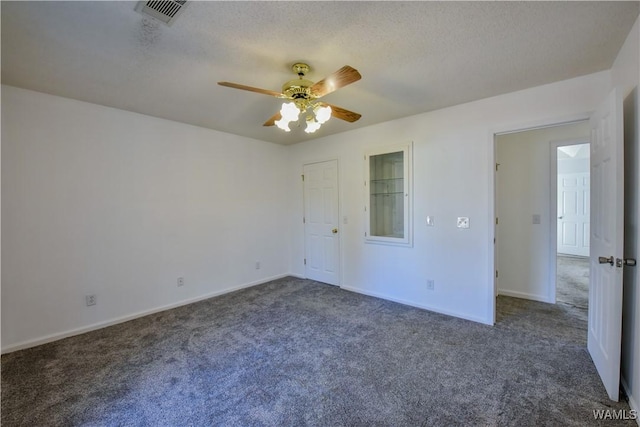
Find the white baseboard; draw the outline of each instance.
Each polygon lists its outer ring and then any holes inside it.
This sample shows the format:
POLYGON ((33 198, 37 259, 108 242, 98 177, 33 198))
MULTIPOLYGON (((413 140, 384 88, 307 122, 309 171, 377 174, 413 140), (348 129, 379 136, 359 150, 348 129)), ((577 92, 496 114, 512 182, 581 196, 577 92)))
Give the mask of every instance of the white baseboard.
POLYGON ((498 295, 502 295, 512 297, 531 300, 548 303, 554 303, 549 300, 548 296, 544 295, 539 295, 522 292, 502 289, 498 289, 498 295))
POLYGON ((626 382, 624 377, 621 377, 621 383, 624 390, 627 395, 629 402, 630 409, 635 411, 639 415, 636 418, 636 422, 640 427, 640 406, 636 396, 633 395, 627 383, 626 382))
POLYGON ((381 293, 368 291, 357 288, 346 286, 342 286, 339 288, 349 291, 379 298, 418 308, 424 309, 430 311, 475 322, 489 325, 493 325, 493 319, 484 319, 479 317, 466 315, 468 314, 452 311, 439 309, 439 308, 402 299, 389 296, 381 293))
POLYGON ((2 348, 1 353, 4 354, 33 347, 62 339, 125 322, 156 313, 168 310, 218 296, 239 290, 255 286, 288 276, 297 276, 290 274, 282 274, 221 290, 159 307, 112 319, 92 324, 87 326, 49 335, 42 337, 17 343, 2 348))

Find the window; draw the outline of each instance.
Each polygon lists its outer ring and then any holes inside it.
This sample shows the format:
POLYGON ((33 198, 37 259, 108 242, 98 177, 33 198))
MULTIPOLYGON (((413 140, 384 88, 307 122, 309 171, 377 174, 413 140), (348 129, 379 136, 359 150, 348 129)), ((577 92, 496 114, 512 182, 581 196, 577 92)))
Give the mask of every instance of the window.
POLYGON ((365 183, 367 204, 365 208, 367 229, 365 233, 366 242, 405 245, 409 246, 412 242, 410 222, 411 156, 411 144, 401 146, 389 147, 369 152, 365 157, 365 164, 366 176, 365 183))

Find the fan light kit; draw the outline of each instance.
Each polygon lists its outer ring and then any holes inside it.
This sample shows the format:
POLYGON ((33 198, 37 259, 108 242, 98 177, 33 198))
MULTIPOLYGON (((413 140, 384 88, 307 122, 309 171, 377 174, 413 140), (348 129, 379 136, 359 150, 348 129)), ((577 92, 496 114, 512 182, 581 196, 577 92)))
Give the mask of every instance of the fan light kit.
POLYGON ((298 78, 289 81, 283 85, 281 93, 273 91, 227 82, 217 82, 220 85, 264 94, 287 100, 282 104, 281 110, 265 122, 264 126, 275 126, 287 132, 291 130, 288 124, 298 121, 301 115, 305 116, 306 127, 305 132, 312 133, 319 129, 321 125, 327 122, 332 116, 348 122, 354 122, 361 118, 360 114, 317 100, 317 99, 351 83, 360 80, 361 76, 357 70, 347 65, 326 78, 316 83, 304 78, 310 69, 309 65, 302 63, 297 63, 292 66, 293 72, 297 74, 298 78))

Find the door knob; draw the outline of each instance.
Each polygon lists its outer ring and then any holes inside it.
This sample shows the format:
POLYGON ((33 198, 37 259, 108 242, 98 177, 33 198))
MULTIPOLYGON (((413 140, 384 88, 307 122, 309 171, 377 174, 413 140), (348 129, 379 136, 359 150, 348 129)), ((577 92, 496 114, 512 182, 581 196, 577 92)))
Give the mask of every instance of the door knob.
POLYGON ((623 259, 618 258, 617 257, 616 262, 617 267, 622 267, 623 265, 632 267, 636 266, 636 259, 631 258, 627 258, 623 259))
POLYGON ((333 228, 332 231, 333 234, 337 234, 338 233, 338 229, 337 228, 333 228))
POLYGON ((610 264, 612 267, 614 264, 614 258, 613 256, 607 257, 603 257, 602 256, 598 257, 599 264, 610 264))

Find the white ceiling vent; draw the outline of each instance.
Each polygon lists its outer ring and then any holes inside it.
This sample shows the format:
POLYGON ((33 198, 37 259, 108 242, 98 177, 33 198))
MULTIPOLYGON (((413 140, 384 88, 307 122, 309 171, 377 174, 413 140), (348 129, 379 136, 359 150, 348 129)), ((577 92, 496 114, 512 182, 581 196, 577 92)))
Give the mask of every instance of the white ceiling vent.
POLYGON ((180 14, 186 6, 187 0, 153 0, 151 1, 139 1, 136 6, 135 10, 141 13, 152 17, 170 26, 180 14))

